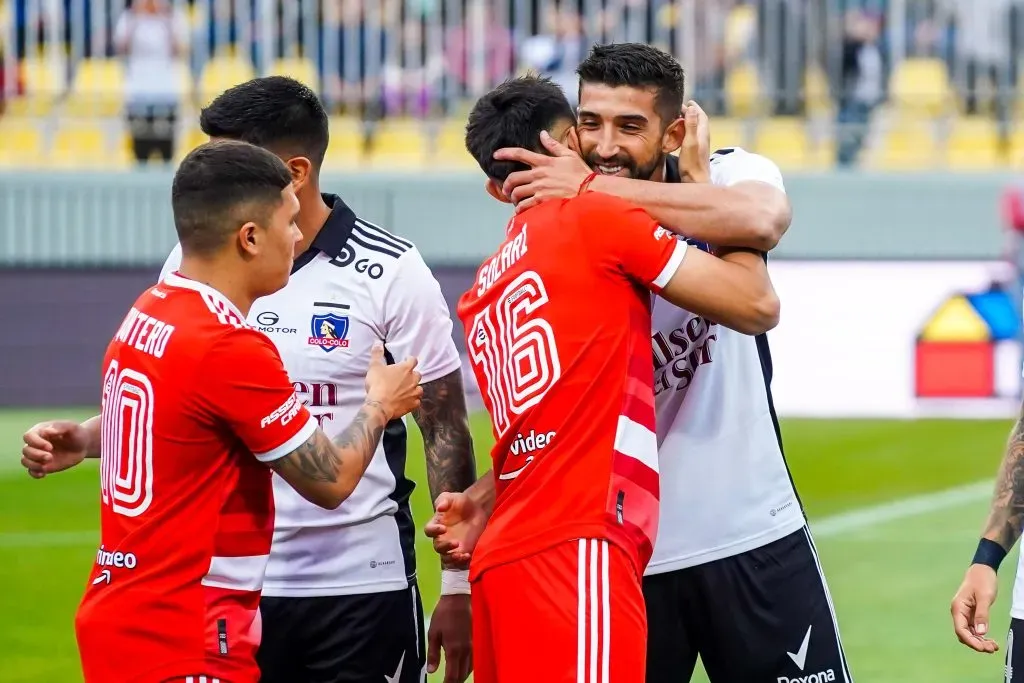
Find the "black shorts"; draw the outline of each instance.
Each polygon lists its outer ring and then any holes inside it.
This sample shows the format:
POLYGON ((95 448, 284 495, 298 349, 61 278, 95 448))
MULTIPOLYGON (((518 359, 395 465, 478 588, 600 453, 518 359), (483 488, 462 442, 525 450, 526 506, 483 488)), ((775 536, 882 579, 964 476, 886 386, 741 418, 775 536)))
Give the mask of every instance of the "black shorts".
POLYGON ((1006 683, 1024 683, 1024 620, 1013 618, 1010 624, 1006 644, 1004 679, 1006 683))
POLYGON ((648 619, 647 683, 683 683, 691 678, 699 655, 712 683, 852 683, 831 600, 809 532, 804 528, 779 540, 741 554, 689 568, 645 577, 643 586, 648 619))
POLYGON ((357 595, 301 598, 264 597, 261 601, 262 640, 256 657, 261 670, 261 683, 422 683, 425 663, 424 613, 418 591, 414 583, 408 590, 357 595))

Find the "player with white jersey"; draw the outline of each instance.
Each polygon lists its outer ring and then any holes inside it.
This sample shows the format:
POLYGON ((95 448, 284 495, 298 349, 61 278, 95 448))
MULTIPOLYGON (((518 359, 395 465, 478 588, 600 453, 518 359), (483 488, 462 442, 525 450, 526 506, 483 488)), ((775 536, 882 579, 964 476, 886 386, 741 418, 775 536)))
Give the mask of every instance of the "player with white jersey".
MULTIPOLYGON (((1017 543, 1024 530, 1024 401, 1021 411, 1011 433, 998 473, 988 516, 973 559, 951 604, 951 614, 955 633, 961 643, 979 652, 994 654, 999 650, 998 642, 990 637, 990 611, 998 592, 998 570, 1004 559, 1017 543)), ((1011 600, 1010 611, 1011 622, 1006 639, 1005 662, 1002 679, 1007 683, 1024 683, 1024 553, 1018 559, 1011 600)))
MULTIPOLYGON (((649 619, 648 682, 671 683, 689 679, 699 656, 713 682, 851 681, 831 599, 786 462, 770 389, 772 366, 767 337, 742 334, 659 300, 655 304, 652 335, 662 497, 660 531, 644 584, 649 619)), ((723 254, 740 249, 761 260, 788 227, 791 213, 778 167, 766 158, 733 147, 710 154, 707 118, 694 102, 683 107, 683 72, 673 57, 651 46, 628 43, 596 47, 580 67, 579 138, 583 159, 549 139, 544 144, 552 156, 534 155, 524 150, 499 151, 498 158, 521 160, 533 168, 508 177, 504 189, 521 211, 546 198, 572 195, 592 168, 600 173, 590 189, 617 195, 644 208, 663 225, 686 234, 692 244, 723 254), (684 110, 687 130, 678 159, 670 154, 680 148, 665 132, 684 110)))
MULTIPOLYGON (((257 144, 279 156, 291 171, 301 209, 296 222, 302 234, 288 286, 253 303, 247 322, 267 335, 277 348, 299 399, 331 437, 354 416, 362 400, 362 377, 373 344, 383 342, 389 360, 415 354, 423 381, 423 404, 412 414, 423 434, 430 494, 463 490, 475 480, 475 466, 463 392, 460 360, 452 336, 452 320, 439 286, 414 244, 360 218, 339 196, 320 193, 318 173, 328 146, 328 117, 313 90, 286 77, 266 77, 239 84, 217 97, 202 111, 200 126, 212 139, 236 139, 257 144)), ((264 683, 343 680, 369 683, 422 681, 425 669, 434 670, 444 647, 446 683, 461 683, 471 671, 469 586, 466 572, 446 571, 442 592, 427 634, 416 580, 415 527, 408 500, 415 484, 405 476, 407 433, 403 419, 389 422, 376 453, 356 491, 337 510, 323 511, 294 494, 278 477, 273 478, 276 510, 273 541, 260 604, 264 634, 257 657, 264 683)), ((173 273, 180 263, 181 249, 176 246, 164 265, 161 278, 173 273)))

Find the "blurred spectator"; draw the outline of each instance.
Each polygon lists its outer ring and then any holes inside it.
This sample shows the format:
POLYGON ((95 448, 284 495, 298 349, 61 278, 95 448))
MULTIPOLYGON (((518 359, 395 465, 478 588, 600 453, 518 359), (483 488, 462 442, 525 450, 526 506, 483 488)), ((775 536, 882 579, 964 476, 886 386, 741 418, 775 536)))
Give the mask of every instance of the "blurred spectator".
POLYGON ((126 64, 125 96, 126 112, 135 158, 141 163, 146 163, 155 152, 165 162, 171 161, 173 154, 176 122, 179 102, 182 96, 177 68, 185 52, 188 28, 186 18, 179 12, 171 8, 167 0, 138 0, 119 17, 113 36, 117 53, 124 56, 126 64))
POLYGON ((425 117, 434 113, 432 104, 439 99, 440 86, 444 71, 443 54, 431 52, 428 48, 426 37, 427 28, 420 16, 406 18, 402 26, 401 49, 385 61, 383 88, 385 114, 389 116, 406 115, 425 117))
POLYGON ((511 32, 506 25, 508 21, 496 19, 491 3, 484 0, 469 0, 463 23, 451 28, 446 36, 445 49, 446 74, 453 79, 457 92, 475 97, 512 75, 514 67, 514 46, 511 32))
POLYGON ((838 89, 837 164, 843 168, 855 165, 870 127, 871 113, 882 99, 885 75, 882 52, 879 46, 880 26, 879 19, 856 9, 847 15, 843 42, 841 78, 838 89))
POLYGON ((365 3, 360 0, 325 0, 321 51, 322 98, 330 109, 340 108, 370 121, 379 120, 382 115, 381 83, 383 62, 387 44, 387 33, 379 17, 379 10, 375 21, 368 20, 365 3))
POLYGON ((1016 84, 1016 66, 1011 45, 1011 32, 1014 0, 942 0, 942 19, 951 20, 954 28, 956 53, 960 61, 957 75, 967 115, 991 114, 1000 122, 1004 141, 1007 136, 1016 84))
POLYGON ((576 67, 586 56, 591 46, 583 34, 581 18, 572 1, 563 1, 560 8, 550 4, 546 9, 544 25, 548 29, 538 35, 525 39, 520 48, 520 67, 548 77, 562 88, 574 109, 578 104, 578 81, 575 71, 576 67))

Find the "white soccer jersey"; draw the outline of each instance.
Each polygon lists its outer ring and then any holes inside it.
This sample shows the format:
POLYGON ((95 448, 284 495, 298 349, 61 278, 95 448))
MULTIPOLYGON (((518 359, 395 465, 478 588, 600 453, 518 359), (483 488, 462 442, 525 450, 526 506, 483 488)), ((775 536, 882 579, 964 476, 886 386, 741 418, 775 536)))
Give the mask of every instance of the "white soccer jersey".
MULTIPOLYGON (((784 459, 770 391, 771 363, 766 336, 752 337, 726 328, 658 299, 653 310, 653 339, 661 495, 659 534, 647 574, 663 573, 742 553, 779 539, 801 528, 806 523, 784 459)), ((711 164, 712 184, 724 186, 751 180, 766 182, 784 190, 781 172, 769 159, 734 147, 714 153, 711 164)), ((671 159, 668 180, 679 182, 678 165, 671 159)))
MULTIPOLYGON (((309 250, 298 258, 287 287, 256 302, 249 313, 248 322, 268 335, 278 348, 297 393, 329 437, 337 436, 356 414, 365 397, 364 381, 373 342, 383 340, 389 360, 416 355, 423 382, 433 381, 461 368, 453 338, 451 317, 440 287, 413 244, 359 218, 336 196, 324 196, 334 210, 309 250)), ((275 473, 274 482, 276 511, 275 534, 262 594, 270 596, 301 597, 370 593, 406 589, 415 573, 414 543, 415 529, 408 501, 414 483, 405 478, 406 434, 404 419, 388 424, 373 460, 352 495, 336 511, 325 510, 306 501, 275 473)), ((164 267, 164 273, 175 271, 180 262, 180 247, 176 247, 164 267)))

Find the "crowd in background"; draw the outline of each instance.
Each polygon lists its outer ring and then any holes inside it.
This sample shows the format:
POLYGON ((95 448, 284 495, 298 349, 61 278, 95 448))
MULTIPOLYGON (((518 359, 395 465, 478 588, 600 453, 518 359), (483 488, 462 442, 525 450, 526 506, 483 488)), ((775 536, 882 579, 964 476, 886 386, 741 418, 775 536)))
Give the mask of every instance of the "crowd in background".
POLYGON ((197 83, 212 60, 229 54, 250 64, 255 74, 268 73, 279 59, 308 59, 322 97, 335 114, 355 114, 371 120, 394 116, 432 117, 454 114, 506 77, 530 69, 553 77, 574 98, 574 68, 593 43, 642 40, 673 52, 686 67, 690 94, 716 116, 807 116, 811 78, 817 77, 831 106, 831 114, 850 131, 839 141, 839 161, 854 159, 873 111, 886 100, 892 67, 906 58, 930 57, 944 64, 965 112, 1011 121, 1024 34, 1024 0, 132 0, 0 0, 0 92, 10 99, 24 87, 21 60, 59 53, 66 84, 73 84, 76 67, 85 59, 121 57, 127 62, 126 99, 141 102, 128 115, 146 120, 155 105, 169 105, 186 94, 174 92, 168 70, 180 63, 197 83), (729 90, 755 88, 758 106, 751 110, 734 106, 729 90))

